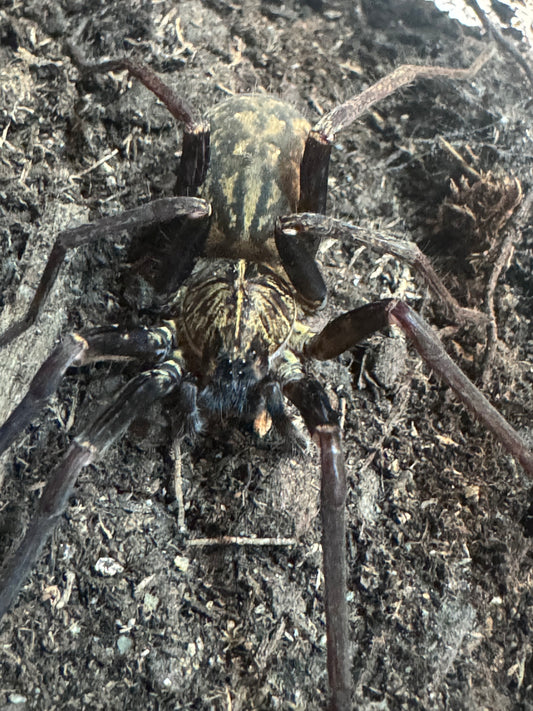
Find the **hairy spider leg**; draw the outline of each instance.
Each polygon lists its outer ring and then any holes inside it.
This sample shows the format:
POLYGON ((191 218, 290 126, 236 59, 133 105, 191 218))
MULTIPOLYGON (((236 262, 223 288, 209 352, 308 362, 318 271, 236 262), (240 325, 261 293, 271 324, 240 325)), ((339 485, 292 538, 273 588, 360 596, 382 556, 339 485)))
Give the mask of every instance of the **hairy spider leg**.
POLYGON ((309 308, 318 309, 325 305, 327 298, 327 288, 319 267, 315 259, 314 240, 315 234, 310 231, 300 233, 291 228, 284 228, 282 218, 275 221, 275 237, 276 247, 285 271, 291 283, 296 290, 301 301, 309 308))
MULTIPOLYGON (((300 167, 300 196, 298 206, 298 214, 282 219, 281 225, 276 225, 276 243, 281 260, 293 285, 305 303, 317 307, 324 304, 326 297, 326 288, 314 258, 319 245, 321 236, 332 224, 325 219, 330 154, 337 134, 348 127, 376 103, 401 88, 419 79, 441 77, 457 79, 467 79, 475 75, 491 55, 484 52, 468 69, 458 69, 445 67, 402 65, 358 95, 353 97, 324 115, 311 130, 307 139, 300 167), (300 213, 310 213, 303 217, 300 213)), ((417 268, 445 306, 447 315, 456 322, 473 321, 478 323, 486 319, 475 311, 462 308, 446 288, 435 272, 428 259, 414 247, 409 251, 403 246, 389 244, 385 249, 377 236, 372 246, 393 253, 410 262, 415 262, 417 268)), ((367 233, 365 241, 360 235, 358 239, 366 244, 370 241, 367 233)))
MULTIPOLYGON (((350 652, 347 638, 348 616, 345 600, 346 578, 344 510, 330 503, 336 498, 331 492, 331 483, 341 471, 344 477, 344 461, 342 456, 340 433, 337 428, 334 435, 319 434, 318 441, 321 450, 322 474, 321 505, 323 524, 323 552, 326 594, 326 609, 328 636, 328 672, 331 694, 330 711, 343 711, 351 708, 350 652)), ((464 80, 474 75, 487 60, 489 54, 483 54, 467 69, 403 65, 358 95, 350 99, 323 116, 309 133, 300 166, 300 194, 297 213, 310 212, 317 225, 323 224, 326 207, 330 154, 337 133, 349 126, 377 102, 404 86, 420 78, 446 77, 464 80)), ((326 303, 327 288, 315 259, 321 236, 317 230, 297 228, 282 217, 275 225, 275 240, 281 263, 304 305, 318 309, 326 303)), ((438 277, 425 256, 401 248, 398 243, 394 249, 413 261, 447 306, 448 313, 457 320, 463 321, 468 318, 479 323, 483 318, 467 309, 462 309, 438 277)), ((378 321, 373 330, 383 327, 378 321)), ((302 215, 294 215, 296 221, 302 215)))
MULTIPOLYGON (((322 471, 322 489, 321 496, 324 533, 324 567, 326 575, 326 613, 328 620, 328 672, 332 694, 330 710, 344 711, 351 707, 350 653, 347 636, 348 624, 345 595, 346 579, 344 513, 345 479, 340 435, 337 418, 320 386, 311 385, 307 379, 301 378, 283 386, 287 395, 301 410, 308 427, 320 446, 322 471)), ((377 101, 418 78, 441 76, 464 79, 474 73, 485 60, 483 56, 469 69, 463 70, 435 67, 402 66, 358 96, 347 101, 322 118, 309 134, 300 167, 300 195, 298 210, 325 213, 329 157, 336 132, 345 128, 377 101)), ((75 50, 70 48, 70 53, 82 71, 128 71, 160 98, 174 116, 184 124, 184 142, 177 187, 179 193, 192 195, 203 181, 209 164, 209 128, 195 117, 192 108, 177 96, 150 70, 127 60, 115 60, 98 65, 85 65, 75 50)), ((326 288, 314 259, 317 247, 316 235, 308 234, 298 241, 296 231, 276 229, 276 241, 282 264, 287 264, 287 273, 303 300, 317 307, 324 301, 326 288), (292 237, 294 245, 287 244, 292 237)), ((72 453, 73 462, 64 464, 65 473, 59 478, 75 479, 79 470, 89 462, 92 450, 90 444, 88 449, 72 453)), ((331 337, 320 334, 307 345, 306 356, 321 343, 329 342, 331 337)), ((401 309, 387 320, 401 323, 405 315, 401 309)), ((378 317, 370 331, 379 329, 382 318, 378 317)), ((403 326, 406 331, 413 330, 411 318, 403 326)), ((104 450, 116 437, 107 438, 100 451, 104 450)), ((55 498, 59 505, 61 497, 66 498, 65 490, 55 498)), ((128 421, 117 435, 127 427, 128 421)), ((64 255, 59 257, 60 266, 64 255)), ((419 331, 415 328, 419 342, 419 331)))
POLYGON ((78 367, 93 362, 105 360, 127 360, 136 359, 142 362, 160 362, 170 354, 173 346, 173 331, 165 326, 151 329, 143 327, 124 332, 115 327, 95 329, 83 335, 74 333, 67 336, 54 350, 41 366, 32 380, 26 394, 0 428, 0 454, 2 454, 25 429, 37 415, 48 399, 57 389, 68 368, 72 366, 78 367))
POLYGON ((317 335, 306 344, 305 354, 312 358, 323 360, 330 359, 355 346, 358 342, 374 332, 393 324, 397 325, 411 341, 423 359, 429 366, 454 392, 463 403, 494 435, 511 455, 517 459, 529 477, 533 477, 533 454, 517 431, 510 425, 448 355, 436 333, 419 315, 404 302, 393 299, 387 299, 369 304, 345 313, 333 320, 317 335))
MULTIPOLYGON (((328 675, 331 694, 329 711, 349 711, 351 707, 351 655, 348 634, 349 626, 346 602, 345 517, 346 480, 337 412, 332 410, 326 395, 319 383, 309 378, 295 378, 284 385, 284 392, 300 411, 311 434, 320 447, 322 476, 321 493, 322 540, 327 628, 328 675)), ((426 322, 404 302, 389 299, 366 305, 348 312, 333 320, 319 333, 304 343, 303 353, 305 357, 326 360, 336 357, 373 333, 395 323, 413 343, 423 359, 454 392, 469 410, 488 427, 502 444, 520 463, 529 476, 533 476, 533 454, 520 436, 497 411, 447 354, 438 337, 426 322)))
POLYGON ((70 445, 63 459, 52 473, 40 499, 37 510, 19 547, 9 561, 0 578, 0 619, 6 613, 31 570, 37 561, 44 545, 64 512, 80 471, 98 457, 124 433, 134 419, 144 412, 154 402, 165 397, 180 385, 182 369, 178 359, 169 359, 153 369, 142 373, 131 380, 122 390, 111 405, 104 410, 70 445))
POLYGON ((127 58, 119 58, 95 64, 85 62, 78 50, 71 43, 65 43, 65 49, 81 72, 87 74, 120 71, 126 71, 132 76, 136 78, 162 102, 174 118, 183 124, 182 152, 175 191, 178 195, 195 195, 197 188, 201 186, 205 180, 209 165, 210 153, 210 131, 208 122, 200 118, 194 108, 185 100, 179 96, 167 85, 157 75, 151 68, 137 63, 127 58))
MULTIPOLYGON (((283 244, 283 248, 294 241, 302 245, 315 243, 326 237, 349 240, 371 248, 382 254, 390 254, 403 261, 417 271, 437 298, 437 303, 443 305, 446 316, 455 323, 461 324, 467 322, 482 325, 487 323, 487 314, 476 310, 461 306, 447 288, 435 270, 429 259, 414 242, 387 232, 373 230, 358 226, 324 215, 310 212, 281 217, 276 226, 276 240, 283 244)), ((299 282, 291 279, 296 289, 299 282)))
MULTIPOLYGON (((175 118, 184 125, 182 152, 175 191, 180 197, 160 199, 109 218, 103 218, 92 223, 61 232, 56 239, 32 302, 23 318, 16 322, 0 335, 0 348, 14 340, 35 323, 52 288, 68 250, 89 243, 104 235, 114 238, 122 232, 139 232, 166 224, 177 218, 201 219, 210 216, 210 209, 205 201, 192 199, 200 185, 204 182, 209 165, 210 148, 210 133, 208 124, 197 116, 193 108, 170 88, 149 68, 138 64, 126 58, 112 60, 98 64, 90 64, 85 62, 76 48, 69 43, 65 43, 65 49, 81 73, 95 73, 111 71, 127 71, 157 96, 175 118)), ((202 251, 206 236, 203 230, 198 231, 197 239, 193 230, 191 234, 192 240, 187 243, 188 250, 196 256, 202 251)))
POLYGON ((36 291, 25 315, 0 335, 0 348, 6 345, 19 336, 35 323, 54 284, 68 250, 90 244, 101 238, 117 240, 122 233, 141 234, 157 227, 162 227, 178 220, 188 219, 198 223, 197 229, 189 232, 189 240, 187 244, 187 259, 183 260, 192 266, 193 258, 202 250, 206 232, 201 226, 210 217, 210 206, 202 199, 191 197, 171 197, 159 199, 112 216, 102 218, 93 222, 59 232, 50 254, 36 291))
POLYGON ((462 80, 472 78, 489 58, 490 53, 482 53, 470 67, 463 69, 433 66, 415 65, 402 65, 357 95, 349 99, 321 117, 309 134, 300 168, 300 198, 297 212, 326 212, 327 184, 330 153, 337 134, 348 127, 376 103, 418 79, 443 77, 462 80))
POLYGON ((299 410, 313 439, 319 445, 321 468, 321 510, 324 581, 324 602, 326 617, 327 643, 327 664, 330 695, 329 711, 348 711, 352 708, 351 651, 349 637, 348 607, 346 598, 347 588, 345 522, 346 494, 346 475, 339 422, 339 413, 333 410, 323 386, 312 377, 304 377, 287 382, 283 389, 285 394, 299 410))

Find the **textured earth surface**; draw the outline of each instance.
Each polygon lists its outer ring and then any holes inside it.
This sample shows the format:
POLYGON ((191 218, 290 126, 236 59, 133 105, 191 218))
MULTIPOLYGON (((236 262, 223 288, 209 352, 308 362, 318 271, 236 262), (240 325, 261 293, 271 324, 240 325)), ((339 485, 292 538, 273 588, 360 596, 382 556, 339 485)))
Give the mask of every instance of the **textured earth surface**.
MULTIPOLYGON (((181 133, 167 112, 146 89, 121 72, 81 78, 63 48, 69 38, 90 61, 128 54, 153 67, 169 85, 202 111, 231 94, 266 91, 291 103, 312 120, 404 62, 465 66, 490 46, 494 55, 471 82, 422 81, 395 94, 338 137, 332 160, 329 213, 364 226, 388 230, 423 247, 461 304, 487 309, 487 291, 503 248, 515 239, 492 296, 498 335, 449 322, 418 276, 405 265, 347 242, 323 243, 319 256, 330 293, 329 307, 311 322, 318 328, 335 314, 377 298, 402 297, 434 324, 452 356, 522 434, 532 441, 533 285, 533 233, 518 223, 482 225, 472 205, 458 207, 450 181, 519 179, 526 197, 533 187, 531 86, 514 58, 478 29, 466 30, 423 0, 385 2, 134 1, 25 0, 0 5, 0 330, 24 312, 58 231, 172 193, 181 133)), ((146 414, 101 461, 83 472, 67 513, 10 613, 0 624, 0 709, 326 709, 327 692, 316 449, 291 454, 273 435, 258 441, 245 432, 213 433, 177 454, 171 451, 171 412, 163 405, 146 414), (198 538, 237 537, 234 545, 197 546, 198 538), (279 538, 278 545, 247 546, 250 537, 279 538)), ((428 370, 397 333, 375 335, 366 345, 314 369, 341 410, 349 475, 348 520, 349 601, 355 697, 359 709, 529 709, 533 708, 532 561, 529 484, 521 468, 428 370)), ((3 419, 24 392, 33 373, 57 340, 69 331, 107 323, 131 325, 150 318, 153 295, 133 269, 128 238, 115 242, 103 239, 70 255, 38 324, 1 353, 0 412, 3 419)), ((50 472, 70 440, 136 369, 102 365, 71 373, 36 422, 0 460, 0 555, 5 556, 27 523, 50 472)), ((520 36, 509 34, 509 41, 520 50, 520 36)))

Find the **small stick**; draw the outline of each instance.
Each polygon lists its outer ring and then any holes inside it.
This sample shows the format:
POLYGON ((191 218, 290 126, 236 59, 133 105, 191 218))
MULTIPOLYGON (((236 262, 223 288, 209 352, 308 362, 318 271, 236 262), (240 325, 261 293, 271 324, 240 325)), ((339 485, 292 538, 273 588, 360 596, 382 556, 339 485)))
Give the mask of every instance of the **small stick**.
POLYGON ((295 538, 286 538, 270 537, 260 538, 233 536, 223 536, 215 538, 200 538, 191 540, 186 543, 190 547, 196 547, 222 545, 257 546, 287 546, 298 545, 298 540, 295 538))

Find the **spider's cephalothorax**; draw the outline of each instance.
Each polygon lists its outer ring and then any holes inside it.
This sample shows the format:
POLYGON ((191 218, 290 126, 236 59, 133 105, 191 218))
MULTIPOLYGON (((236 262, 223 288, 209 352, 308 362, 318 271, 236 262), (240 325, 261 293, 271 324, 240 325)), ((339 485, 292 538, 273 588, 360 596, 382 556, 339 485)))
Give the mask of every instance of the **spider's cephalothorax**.
POLYGON ((202 390, 199 404, 210 411, 218 411, 222 415, 242 415, 249 410, 247 406, 250 394, 268 375, 272 359, 284 349, 291 335, 296 319, 296 302, 287 284, 266 265, 254 262, 218 258, 201 260, 183 287, 175 320, 178 346, 183 353, 189 371, 197 376, 202 390))
MULTIPOLYGON (((308 373, 312 359, 332 359, 375 331, 394 323, 401 328, 427 363, 516 458, 529 475, 533 475, 533 455, 516 432, 448 356, 434 331, 403 301, 380 300, 342 314, 315 335, 299 319, 323 304, 327 291, 315 258, 318 237, 346 235, 363 242, 356 226, 325 218, 329 155, 337 132, 346 128, 372 104, 420 76, 467 78, 483 61, 468 70, 404 66, 322 117, 312 129, 297 111, 278 100, 261 95, 232 98, 209 112, 201 121, 190 106, 165 85, 153 72, 128 60, 115 60, 96 66, 85 65, 71 47, 70 52, 81 71, 127 70, 158 96, 184 127, 183 147, 177 183, 180 196, 160 199, 126 212, 62 232, 57 239, 27 315, 0 336, 0 347, 17 337, 36 320, 67 251, 104 235, 161 230, 175 239, 167 270, 168 284, 179 285, 167 321, 152 328, 139 328, 126 332, 110 327, 66 337, 38 370, 26 395, 0 429, 0 454, 26 427, 57 387, 67 368, 98 360, 130 359, 155 365, 132 379, 95 421, 81 431, 50 478, 22 543, 6 566, 0 586, 0 618, 9 608, 66 505, 80 471, 105 451, 152 402, 171 395, 182 423, 178 434, 198 433, 211 418, 253 420, 259 433, 266 431, 265 412, 284 433, 290 430, 283 408, 283 396, 296 405, 321 452, 321 506, 328 675, 331 693, 330 711, 347 711, 352 708, 349 630, 346 596, 344 508, 346 487, 339 421, 320 382, 308 373)), ((460 307, 413 244, 381 236, 365 238, 374 247, 403 257, 420 270, 455 320, 480 319, 479 314, 460 307)))

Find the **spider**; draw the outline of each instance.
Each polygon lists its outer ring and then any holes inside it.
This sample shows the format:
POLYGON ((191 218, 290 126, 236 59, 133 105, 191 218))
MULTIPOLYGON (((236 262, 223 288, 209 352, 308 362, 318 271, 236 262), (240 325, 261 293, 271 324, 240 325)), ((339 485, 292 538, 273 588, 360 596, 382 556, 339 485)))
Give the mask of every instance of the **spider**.
POLYGON ((341 711, 351 708, 350 642, 346 596, 345 532, 344 516, 346 481, 338 412, 331 406, 324 387, 310 373, 310 361, 333 359, 372 333, 393 324, 401 329, 427 363, 520 463, 528 474, 533 476, 533 455, 521 438, 448 356, 435 332, 404 302, 392 299, 374 302, 340 315, 316 334, 305 323, 305 316, 322 308, 328 293, 315 258, 322 235, 348 236, 404 258, 417 267, 455 320, 478 319, 482 316, 459 306, 415 246, 379 236, 364 237, 355 226, 325 217, 329 160, 335 137, 379 100, 420 77, 467 78, 483 64, 483 57, 468 70, 405 65, 322 117, 313 128, 294 108, 266 94, 235 96, 217 105, 202 119, 150 69, 124 58, 89 66, 71 46, 67 49, 81 73, 127 70, 159 98, 185 129, 175 197, 164 198, 59 234, 26 316, 0 336, 0 347, 19 336, 36 321, 68 250, 87 245, 102 235, 114 238, 125 231, 145 234, 159 227, 173 236, 172 251, 160 276, 165 290, 173 292, 165 317, 153 328, 141 327, 128 331, 105 327, 67 336, 38 369, 25 396, 0 429, 0 454, 24 430, 55 390, 67 369, 96 361, 129 360, 152 365, 131 380, 93 422, 81 430, 50 477, 23 540, 4 569, 0 587, 0 618, 9 609, 67 504, 80 470, 102 455, 153 402, 166 398, 172 403, 178 438, 198 438, 203 431, 235 419, 262 435, 272 427, 288 438, 295 436, 284 406, 284 397, 296 406, 320 451, 322 537, 330 710, 341 711))

